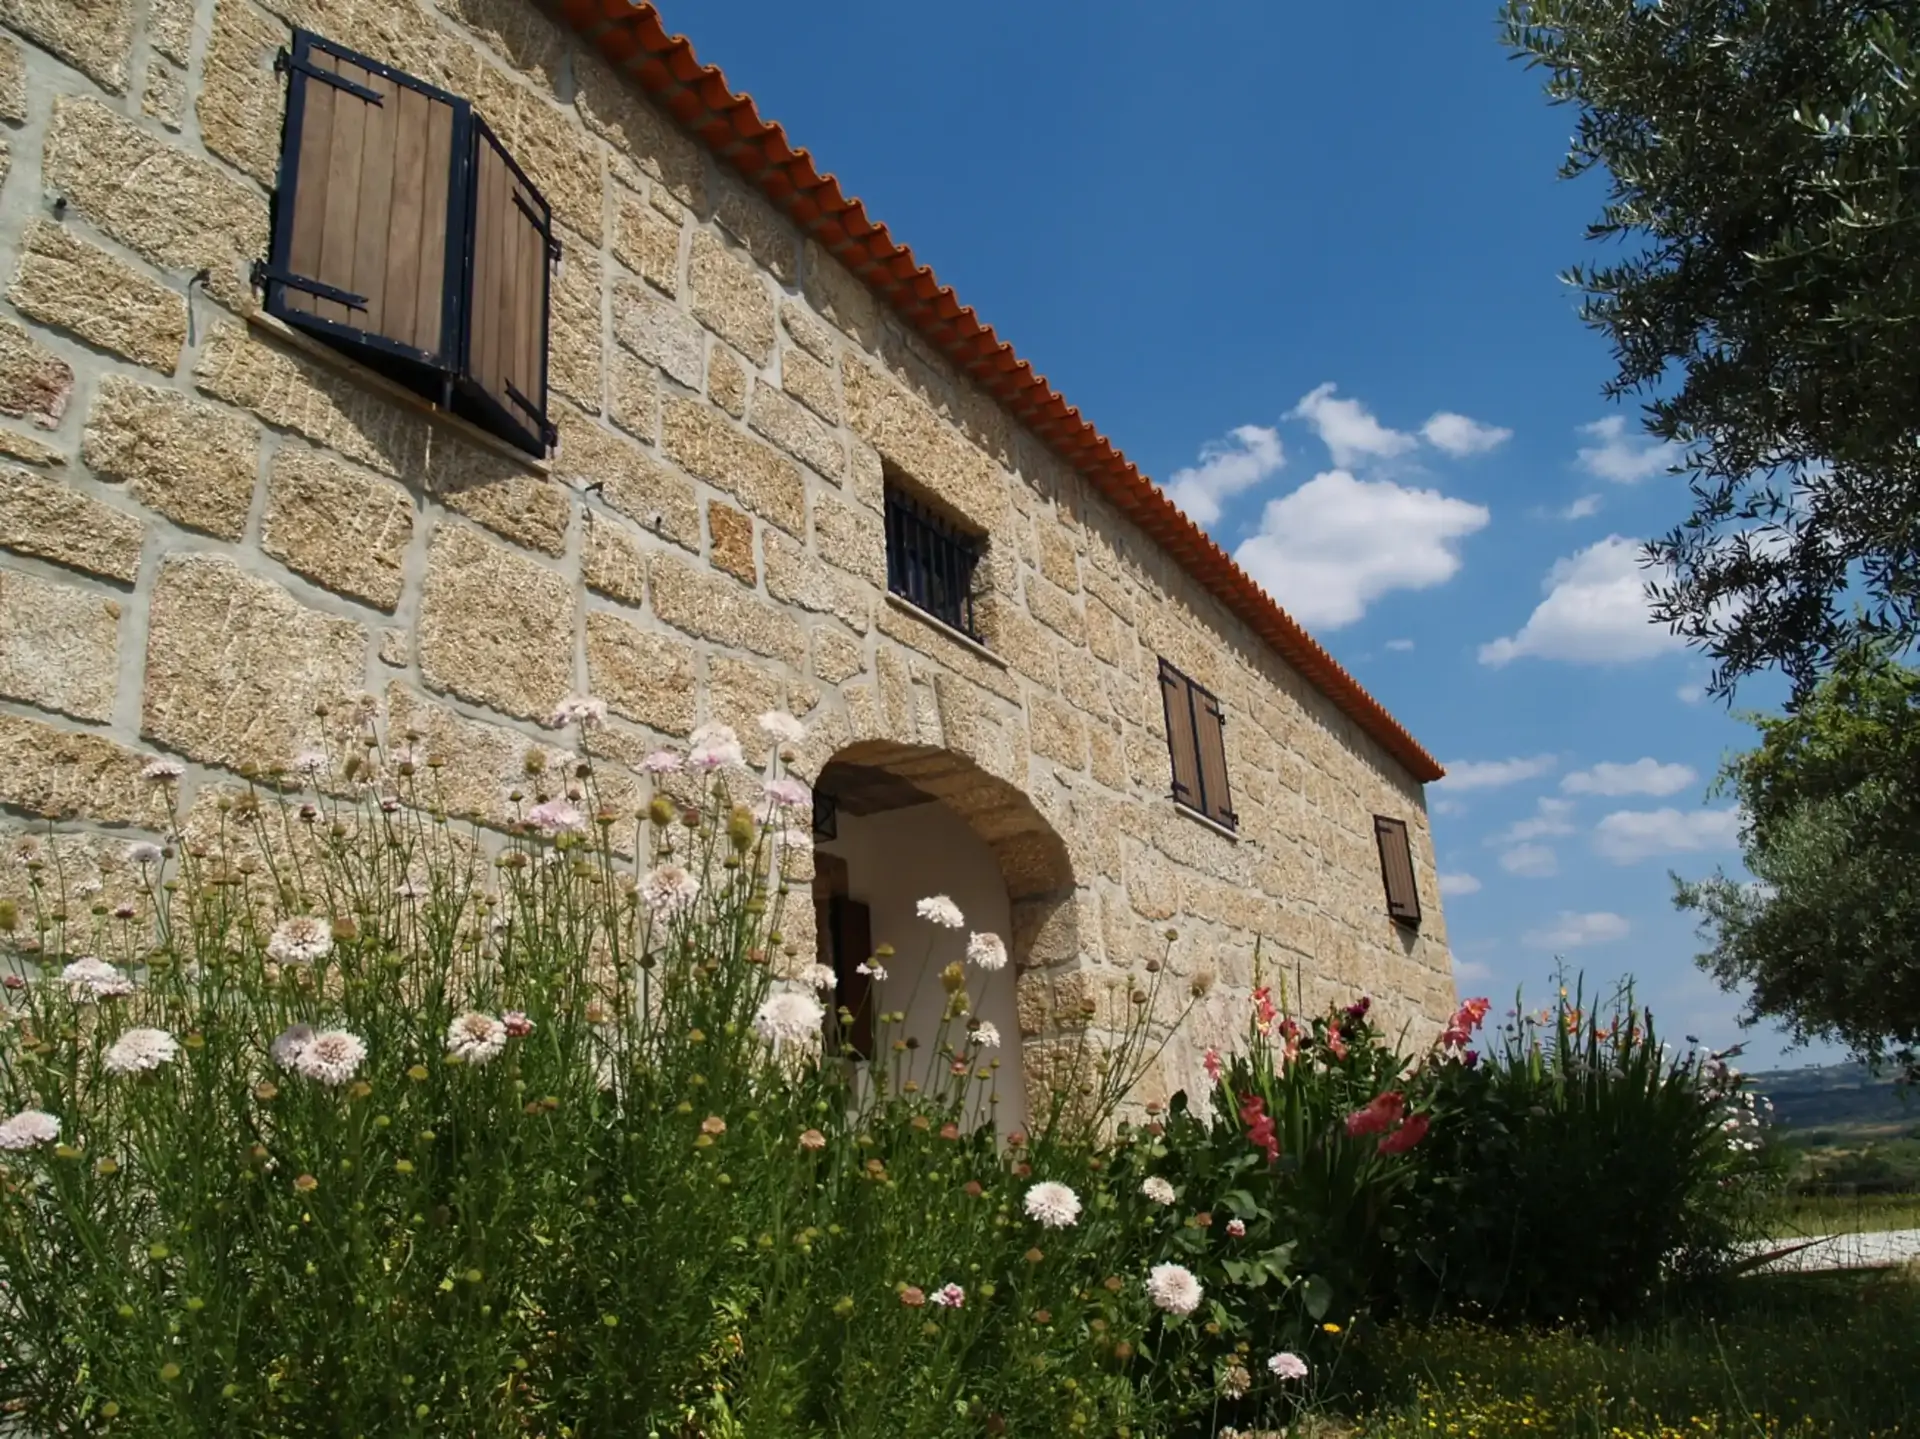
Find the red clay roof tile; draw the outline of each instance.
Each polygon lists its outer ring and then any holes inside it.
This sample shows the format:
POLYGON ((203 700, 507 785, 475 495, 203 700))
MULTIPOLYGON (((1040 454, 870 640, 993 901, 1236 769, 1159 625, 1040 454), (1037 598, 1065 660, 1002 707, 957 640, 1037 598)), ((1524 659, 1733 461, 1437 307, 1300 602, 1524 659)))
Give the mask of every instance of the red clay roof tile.
POLYGON ((559 0, 564 16, 679 121, 758 186, 790 219, 882 294, 916 329, 986 387, 1317 688, 1422 783, 1438 780, 1445 771, 1386 710, 1155 485, 948 289, 855 200, 844 197, 836 177, 819 173, 809 152, 793 146, 781 126, 762 120, 751 97, 733 92, 718 68, 700 63, 687 39, 669 34, 655 6, 630 0, 559 0))

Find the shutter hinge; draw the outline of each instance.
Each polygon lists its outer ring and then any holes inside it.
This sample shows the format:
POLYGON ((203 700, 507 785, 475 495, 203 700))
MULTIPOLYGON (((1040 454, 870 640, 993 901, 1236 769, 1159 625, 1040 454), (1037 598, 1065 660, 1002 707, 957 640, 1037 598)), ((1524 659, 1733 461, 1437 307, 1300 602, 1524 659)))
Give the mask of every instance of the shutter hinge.
POLYGON ((297 289, 362 312, 368 307, 366 298, 310 278, 297 275, 270 265, 266 261, 255 260, 251 270, 251 283, 257 289, 264 289, 270 282, 288 288, 297 289))
POLYGON ((298 72, 331 85, 375 105, 383 105, 383 97, 377 92, 336 73, 317 66, 304 56, 298 56, 284 47, 276 52, 274 67, 275 73, 290 74, 298 72))

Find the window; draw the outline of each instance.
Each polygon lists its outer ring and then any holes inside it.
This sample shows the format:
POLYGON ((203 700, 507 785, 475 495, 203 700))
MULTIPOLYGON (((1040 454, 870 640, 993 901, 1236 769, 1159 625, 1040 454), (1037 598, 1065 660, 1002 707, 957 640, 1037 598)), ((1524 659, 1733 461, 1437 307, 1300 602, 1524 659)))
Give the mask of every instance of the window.
POLYGON ((1225 716, 1217 698, 1163 659, 1159 671, 1172 767, 1172 796, 1178 804, 1230 830, 1237 828, 1237 816, 1232 809, 1224 743, 1225 716))
POLYGON ((1394 920, 1414 927, 1420 923, 1421 911, 1412 859, 1408 826, 1402 820, 1375 815, 1374 823, 1381 865, 1388 912, 1394 920))
POLYGON ((547 412, 548 309, 551 274, 559 254, 547 203, 469 103, 306 31, 297 31, 278 64, 290 79, 269 257, 255 269, 268 311, 533 454, 543 456, 555 436, 547 412))
POLYGON ((884 491, 888 588, 894 594, 978 643, 981 638, 976 629, 973 593, 974 575, 985 546, 981 537, 968 534, 889 480, 884 491))

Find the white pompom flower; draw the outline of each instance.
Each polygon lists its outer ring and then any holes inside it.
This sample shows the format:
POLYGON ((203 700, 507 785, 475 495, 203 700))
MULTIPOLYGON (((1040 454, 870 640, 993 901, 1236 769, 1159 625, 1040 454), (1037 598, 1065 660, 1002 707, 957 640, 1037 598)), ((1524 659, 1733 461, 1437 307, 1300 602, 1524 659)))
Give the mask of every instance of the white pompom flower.
POLYGON ((916 905, 916 915, 944 928, 959 929, 965 926, 964 914, 949 896, 942 894, 920 899, 916 905))
POLYGON ((1044 1227, 1056 1229, 1070 1227, 1077 1222, 1082 1206, 1080 1198, 1068 1185, 1055 1181, 1043 1181, 1030 1186, 1024 1198, 1024 1208, 1027 1216, 1044 1227))
POLYGON ((1176 1263, 1161 1263, 1151 1269, 1147 1283, 1148 1296, 1155 1306, 1166 1312, 1179 1316, 1189 1315, 1197 1308, 1203 1296, 1203 1286, 1190 1270, 1176 1263))
POLYGON ((449 1026, 446 1038, 447 1053, 471 1065, 483 1065, 495 1058, 504 1050, 508 1036, 507 1026, 498 1018, 481 1012, 471 1011, 458 1016, 449 1026))

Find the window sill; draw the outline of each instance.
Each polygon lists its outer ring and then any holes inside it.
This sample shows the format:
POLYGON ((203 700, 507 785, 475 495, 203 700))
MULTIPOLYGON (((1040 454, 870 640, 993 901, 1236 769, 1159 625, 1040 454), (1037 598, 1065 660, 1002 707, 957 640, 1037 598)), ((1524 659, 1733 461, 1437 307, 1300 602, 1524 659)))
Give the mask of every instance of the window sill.
POLYGON ((1237 830, 1228 827, 1177 800, 1170 797, 1170 801, 1181 815, 1235 843, 1240 842, 1241 837, 1237 830))
POLYGON ((246 316, 248 323, 358 386, 400 406, 415 411, 464 440, 522 465, 530 473, 544 477, 551 476, 551 462, 535 457, 486 430, 446 410, 287 323, 261 310, 246 316))
POLYGON ((917 620, 989 663, 1003 670, 1009 669, 1008 661, 975 639, 888 589, 885 593, 886 601, 897 610, 917 620))

